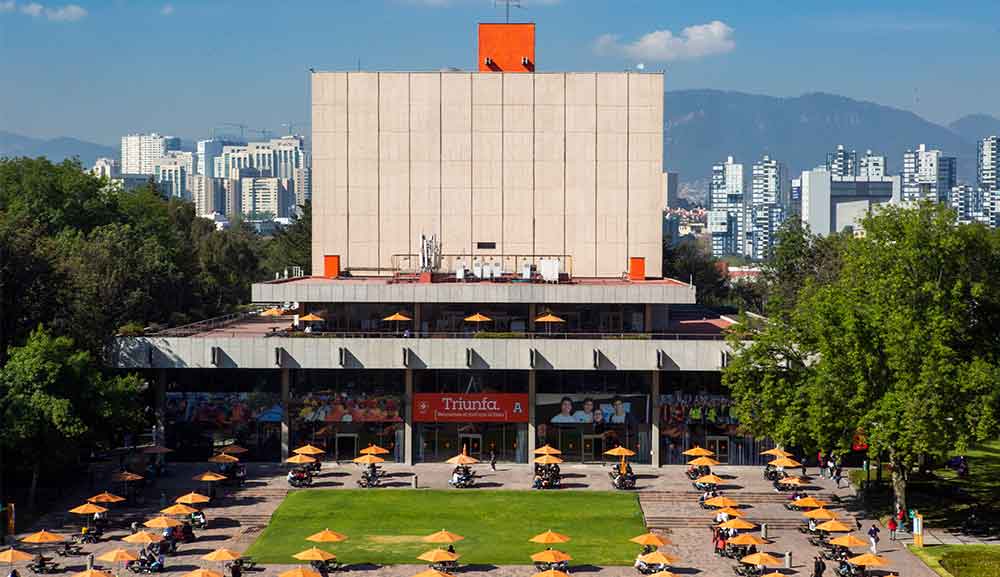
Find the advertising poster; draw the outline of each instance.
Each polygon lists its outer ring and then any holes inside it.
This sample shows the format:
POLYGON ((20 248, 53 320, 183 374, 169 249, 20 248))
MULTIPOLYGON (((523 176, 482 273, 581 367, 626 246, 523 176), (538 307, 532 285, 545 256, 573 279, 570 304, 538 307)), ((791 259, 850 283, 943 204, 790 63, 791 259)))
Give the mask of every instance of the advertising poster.
POLYGON ((508 423, 527 422, 529 415, 529 398, 527 394, 484 393, 479 394, 416 393, 413 400, 413 422, 504 422, 508 423))
POLYGON ((536 394, 536 422, 557 425, 585 425, 589 424, 597 426, 616 425, 632 426, 648 421, 648 397, 644 395, 582 394, 543 394, 536 394))
POLYGON ((359 391, 346 392, 321 391, 309 393, 292 401, 290 409, 293 423, 361 423, 384 422, 402 422, 402 397, 395 395, 369 395, 359 391))
POLYGON ((203 392, 168 392, 166 396, 166 418, 168 422, 183 422, 223 428, 254 422, 281 422, 283 414, 279 395, 271 393, 225 393, 203 392))

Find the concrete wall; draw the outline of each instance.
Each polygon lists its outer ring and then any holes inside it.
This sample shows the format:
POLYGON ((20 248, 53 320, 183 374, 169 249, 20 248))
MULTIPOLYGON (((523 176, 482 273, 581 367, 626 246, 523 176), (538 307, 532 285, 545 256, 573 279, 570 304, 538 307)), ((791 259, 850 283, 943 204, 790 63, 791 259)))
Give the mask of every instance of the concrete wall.
POLYGON ((730 350, 723 340, 624 340, 490 339, 427 339, 381 338, 363 339, 251 337, 130 337, 117 339, 114 366, 125 368, 278 368, 275 349, 280 348, 281 366, 288 368, 335 368, 404 369, 404 347, 410 351, 408 369, 436 369, 587 370, 636 370, 715 371, 721 368, 723 352, 730 350), (218 347, 217 365, 212 364, 212 347, 218 347), (340 348, 345 350, 345 364, 340 364, 340 348), (472 350, 472 366, 468 365, 467 348, 472 350), (662 355, 663 367, 657 366, 658 350, 662 355), (534 368, 531 363, 531 349, 536 351, 534 368), (599 351, 595 368, 594 350, 599 351))
POLYGON ((645 257, 647 276, 661 276, 661 249, 663 74, 611 73, 564 73, 520 74, 445 72, 417 73, 325 72, 312 74, 313 136, 313 269, 322 272, 323 255, 341 255, 341 266, 368 274, 393 267, 393 254, 416 253, 419 234, 438 234, 446 254, 508 255, 569 254, 572 258, 572 273, 579 277, 617 277, 628 268, 628 257, 645 257), (495 243, 495 248, 483 248, 477 243, 495 243))

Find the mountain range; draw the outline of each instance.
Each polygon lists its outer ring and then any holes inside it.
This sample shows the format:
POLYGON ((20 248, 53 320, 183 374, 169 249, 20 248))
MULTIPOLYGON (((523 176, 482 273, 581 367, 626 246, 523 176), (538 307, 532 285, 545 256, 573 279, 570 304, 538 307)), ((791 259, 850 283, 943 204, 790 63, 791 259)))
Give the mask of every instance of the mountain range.
POLYGON ((98 157, 108 157, 117 158, 120 153, 119 149, 70 137, 61 137, 49 139, 42 139, 30 137, 0 130, 0 157, 7 157, 26 156, 33 157, 44 156, 55 162, 60 162, 67 158, 78 157, 85 167, 90 167, 98 157))

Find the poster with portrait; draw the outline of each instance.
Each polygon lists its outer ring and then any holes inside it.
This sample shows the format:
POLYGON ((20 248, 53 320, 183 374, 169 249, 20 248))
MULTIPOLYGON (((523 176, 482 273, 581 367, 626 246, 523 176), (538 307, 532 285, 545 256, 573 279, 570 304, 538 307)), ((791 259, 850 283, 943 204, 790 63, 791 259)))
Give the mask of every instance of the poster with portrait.
POLYGON ((167 392, 166 397, 165 417, 168 422, 197 424, 206 427, 224 429, 254 422, 282 422, 283 412, 279 395, 272 393, 167 392))
POLYGON ((648 395, 580 394, 543 394, 536 394, 536 422, 554 425, 592 425, 596 427, 614 425, 629 427, 648 422, 648 395))
POLYGON ((384 422, 402 422, 402 397, 397 395, 370 394, 360 391, 316 391, 292 400, 290 410, 292 424, 317 423, 361 423, 384 422))

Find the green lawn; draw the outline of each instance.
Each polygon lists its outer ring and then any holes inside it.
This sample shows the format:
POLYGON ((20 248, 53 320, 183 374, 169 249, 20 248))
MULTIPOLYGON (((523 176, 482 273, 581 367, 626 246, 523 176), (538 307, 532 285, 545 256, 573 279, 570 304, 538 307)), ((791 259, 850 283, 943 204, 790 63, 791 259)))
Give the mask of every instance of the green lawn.
POLYGON ((294 563, 293 554, 312 545, 304 537, 326 528, 345 534, 350 538, 342 543, 322 544, 323 548, 337 555, 340 562, 389 564, 422 563, 415 557, 433 546, 419 540, 422 536, 444 529, 463 535, 465 539, 455 545, 463 564, 530 565, 530 555, 546 547, 528 542, 529 538, 548 529, 572 536, 572 541, 557 547, 574 557, 574 564, 613 565, 631 565, 639 547, 627 540, 646 531, 635 494, 589 491, 424 491, 368 490, 313 490, 291 493, 278 508, 268 526, 246 554, 263 563, 294 563))
POLYGON ((909 548, 930 567, 944 577, 1000 577, 1000 547, 992 545, 938 545, 923 548, 923 549, 913 547, 909 548))

